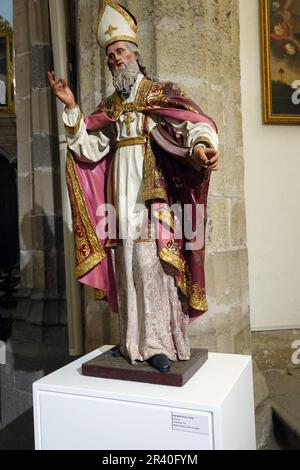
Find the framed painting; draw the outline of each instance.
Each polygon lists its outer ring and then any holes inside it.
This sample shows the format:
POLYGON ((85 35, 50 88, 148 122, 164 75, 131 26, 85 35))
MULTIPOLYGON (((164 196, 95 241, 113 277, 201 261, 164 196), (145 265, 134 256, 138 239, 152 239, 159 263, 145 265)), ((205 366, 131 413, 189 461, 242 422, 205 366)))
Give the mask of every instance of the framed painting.
POLYGON ((260 0, 261 20, 261 38, 262 72, 264 115, 264 122, 268 124, 300 124, 300 0, 260 0))
POLYGON ((12 34, 12 30, 8 22, 4 21, 0 18, 0 113, 10 114, 14 113, 14 78, 13 57, 12 34))

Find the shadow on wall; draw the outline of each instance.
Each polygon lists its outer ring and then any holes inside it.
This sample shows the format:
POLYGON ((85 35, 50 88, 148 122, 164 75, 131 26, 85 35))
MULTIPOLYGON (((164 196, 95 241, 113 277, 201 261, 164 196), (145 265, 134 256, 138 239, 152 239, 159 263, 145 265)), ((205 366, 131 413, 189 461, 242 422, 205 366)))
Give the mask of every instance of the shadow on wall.
POLYGON ((35 205, 34 212, 27 213, 22 218, 20 224, 20 237, 21 241, 20 262, 20 268, 23 288, 33 289, 40 291, 55 291, 57 297, 64 293, 65 283, 64 249, 63 240, 62 218, 51 215, 47 215, 41 206, 35 205))

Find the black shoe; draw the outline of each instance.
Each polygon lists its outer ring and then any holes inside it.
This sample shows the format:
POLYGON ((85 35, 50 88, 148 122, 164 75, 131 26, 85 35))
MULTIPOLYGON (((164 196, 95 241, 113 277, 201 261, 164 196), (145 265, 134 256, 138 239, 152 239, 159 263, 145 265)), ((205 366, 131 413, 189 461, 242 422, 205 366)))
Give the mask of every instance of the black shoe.
POLYGON ((111 349, 112 356, 115 357, 123 357, 123 354, 122 354, 119 346, 115 346, 115 347, 111 349))
POLYGON ((153 356, 147 360, 147 361, 149 365, 157 370, 162 373, 170 372, 171 368, 171 362, 167 356, 163 354, 159 354, 153 356))

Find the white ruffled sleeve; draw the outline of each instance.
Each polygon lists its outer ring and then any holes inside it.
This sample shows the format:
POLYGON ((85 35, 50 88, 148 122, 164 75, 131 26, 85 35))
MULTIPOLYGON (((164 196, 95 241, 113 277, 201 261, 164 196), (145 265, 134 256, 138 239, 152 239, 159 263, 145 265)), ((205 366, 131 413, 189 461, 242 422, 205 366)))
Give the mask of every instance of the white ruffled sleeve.
POLYGON ((110 143, 110 139, 100 131, 88 133, 85 125, 83 116, 78 106, 71 109, 65 108, 62 116, 65 127, 66 138, 69 147, 74 153, 78 161, 94 163, 99 161, 107 155, 111 148, 110 143))
POLYGON ((177 133, 183 135, 184 141, 184 145, 193 149, 197 144, 202 145, 218 150, 219 146, 219 139, 217 133, 209 123, 192 123, 187 121, 183 122, 179 122, 173 119, 168 118, 167 121, 170 122, 175 129, 177 133))

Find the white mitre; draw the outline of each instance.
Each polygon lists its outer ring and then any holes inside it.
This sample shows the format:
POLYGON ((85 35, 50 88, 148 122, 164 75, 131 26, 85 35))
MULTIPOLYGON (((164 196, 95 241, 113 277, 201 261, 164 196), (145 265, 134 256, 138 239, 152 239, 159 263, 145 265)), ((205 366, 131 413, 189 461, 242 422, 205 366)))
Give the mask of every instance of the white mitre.
POLYGON ((135 18, 122 6, 110 0, 105 0, 101 13, 100 13, 97 30, 97 38, 99 45, 105 49, 114 42, 121 41, 128 41, 137 45, 137 39, 136 35, 137 31, 137 24, 135 18))

